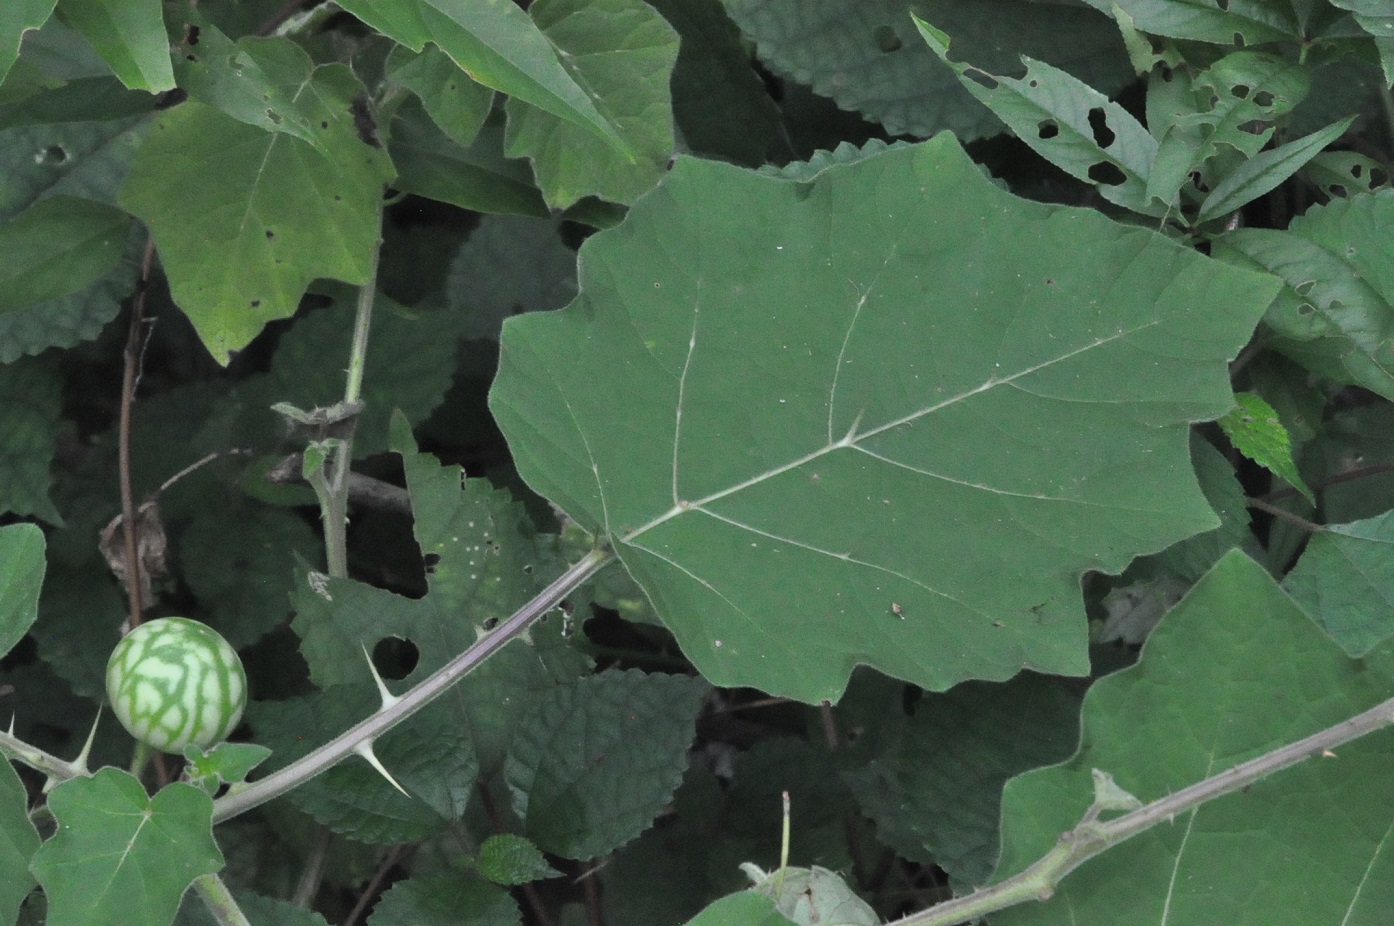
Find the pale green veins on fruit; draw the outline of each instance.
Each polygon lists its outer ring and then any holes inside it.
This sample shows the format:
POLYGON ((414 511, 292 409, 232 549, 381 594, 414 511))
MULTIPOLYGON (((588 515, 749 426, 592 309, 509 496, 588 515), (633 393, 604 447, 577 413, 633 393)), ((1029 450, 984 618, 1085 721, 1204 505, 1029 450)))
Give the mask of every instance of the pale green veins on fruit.
POLYGON ((248 698, 245 671, 235 651, 217 632, 195 620, 169 616, 141 624, 118 643, 109 660, 106 675, 107 696, 118 719, 136 740, 158 750, 179 753, 190 742, 204 749, 225 739, 239 722, 248 698))

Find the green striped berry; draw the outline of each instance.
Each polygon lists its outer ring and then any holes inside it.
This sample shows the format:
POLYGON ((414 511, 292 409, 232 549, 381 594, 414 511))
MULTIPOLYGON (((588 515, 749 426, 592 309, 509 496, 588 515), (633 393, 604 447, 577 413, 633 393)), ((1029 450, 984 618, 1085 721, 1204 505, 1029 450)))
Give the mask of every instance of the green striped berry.
POLYGON ((107 696, 120 722, 138 741, 161 751, 179 753, 189 743, 205 748, 225 739, 237 724, 245 708, 247 689, 245 672, 237 654, 217 632, 199 622, 178 616, 144 622, 120 641, 110 657, 106 674, 107 696))

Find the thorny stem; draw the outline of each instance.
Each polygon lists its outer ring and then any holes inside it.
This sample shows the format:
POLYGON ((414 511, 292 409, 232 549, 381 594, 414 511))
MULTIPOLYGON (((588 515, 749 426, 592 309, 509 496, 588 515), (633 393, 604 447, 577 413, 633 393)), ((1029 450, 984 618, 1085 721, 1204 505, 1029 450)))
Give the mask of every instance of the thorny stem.
POLYGON ((85 769, 76 763, 70 763, 29 744, 17 738, 11 733, 0 731, 0 753, 57 781, 65 781, 87 773, 85 769))
POLYGON ((555 580, 533 599, 465 651, 400 697, 397 701, 285 768, 215 801, 213 822, 223 822, 283 794, 326 770, 350 754, 357 746, 378 736, 400 723, 442 694, 491 655, 527 629, 532 623, 557 606, 572 592, 612 560, 613 554, 604 550, 593 550, 555 580))
POLYGON ((1338 746, 1394 724, 1394 699, 1390 699, 1364 712, 1314 734, 1243 763, 1114 819, 1100 822, 1093 807, 1077 827, 1062 835, 1058 843, 1036 862, 1018 874, 992 886, 897 920, 890 926, 954 926, 1027 901, 1048 899, 1061 880, 1070 872, 1097 855, 1142 832, 1216 798, 1240 790, 1262 778, 1314 756, 1328 755, 1338 746))

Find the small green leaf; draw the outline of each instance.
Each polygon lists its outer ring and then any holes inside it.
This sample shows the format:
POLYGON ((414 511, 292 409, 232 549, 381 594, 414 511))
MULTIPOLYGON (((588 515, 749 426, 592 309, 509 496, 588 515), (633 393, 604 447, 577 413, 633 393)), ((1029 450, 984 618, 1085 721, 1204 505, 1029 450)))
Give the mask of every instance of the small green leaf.
POLYGON ((8 511, 22 516, 34 515, 54 524, 61 524, 63 520, 49 498, 49 488, 52 481, 50 466, 56 452, 56 443, 61 426, 62 381, 55 364, 47 357, 28 359, 0 366, 0 433, 6 436, 0 447, 0 512, 8 511))
POLYGON ((1157 142, 1133 116, 1096 90, 1064 71, 1023 56, 1027 74, 1019 79, 990 74, 977 67, 948 60, 949 36, 915 16, 914 21, 926 43, 958 76, 963 87, 997 114, 1025 144, 1072 176, 1094 185, 1105 199, 1145 215, 1161 216, 1167 205, 1152 202, 1148 195, 1148 177, 1157 153, 1157 142), (1107 145, 1098 141, 1102 134, 1108 138, 1107 145))
POLYGON ((1364 193, 1373 193, 1390 188, 1390 175, 1382 164, 1366 155, 1349 151, 1323 151, 1304 166, 1300 172, 1303 178, 1316 185, 1328 199, 1348 199, 1364 193))
POLYGON ((1353 115, 1302 138, 1260 153, 1220 180, 1201 206, 1197 221, 1201 222, 1222 216, 1269 192, 1291 176, 1326 147, 1341 136, 1354 120, 1353 115))
POLYGON ((550 866, 538 848, 526 838, 513 834, 498 834, 487 838, 481 846, 476 866, 480 874, 490 882, 504 886, 520 885, 531 881, 555 877, 561 874, 550 866))
POLYGON ((45 572, 45 543, 42 531, 37 525, 21 523, 0 527, 0 657, 4 656, 23 638, 38 616, 38 602, 45 572))
POLYGON ((187 772, 190 782, 213 796, 221 785, 244 782, 249 773, 269 757, 271 750, 257 744, 221 742, 206 751, 191 743, 184 748, 183 753, 188 762, 187 772))
POLYGON ((415 93, 435 124, 457 144, 467 146, 474 140, 490 111, 495 92, 474 81, 447 55, 435 47, 427 47, 423 52, 413 52, 405 46, 399 45, 392 50, 386 65, 386 76, 415 93))
POLYGON ((472 926, 522 926, 521 912, 508 892, 497 886, 481 880, 456 874, 411 877, 398 882, 381 897, 367 921, 368 926, 458 926, 464 922, 472 926))
POLYGON ((0 8, 0 83, 4 80, 18 59, 21 43, 26 32, 40 28, 49 18, 56 4, 56 0, 11 0, 0 8))
POLYGON ((712 903, 697 916, 687 922, 684 926, 796 926, 776 909, 774 900, 769 896, 749 891, 745 891, 724 897, 712 903))
POLYGON ((86 288, 108 274, 122 258, 131 224, 130 218, 122 211, 97 202, 64 196, 55 196, 40 201, 0 229, 0 253, 6 254, 5 267, 0 272, 0 314, 62 297, 86 288))
MULTIPOLYGON (((1282 591, 1264 569, 1239 551, 1228 554, 1161 623, 1148 640, 1138 665, 1096 681, 1085 698, 1080 752, 1067 763, 1026 773, 1007 784, 1003 799, 1003 853, 996 880, 1013 875, 1054 847, 1061 834, 1078 824, 1095 798, 1091 769, 1104 769, 1127 791, 1147 803, 1341 721, 1394 696, 1394 649, 1386 645, 1360 661, 1350 660, 1282 591)), ((1387 886, 1394 874, 1389 851, 1389 822, 1394 816, 1394 780, 1388 764, 1393 731, 1386 729, 1210 802, 1110 849, 1061 880, 1050 900, 992 914, 994 926, 1062 926, 1086 922, 1098 926, 1165 922, 1174 926, 1211 926, 1218 923, 1380 923, 1388 912, 1387 886), (1321 859, 1322 877, 1310 878, 1312 859, 1321 859)))
POLYGON ((40 838, 28 814, 29 792, 9 761, 0 757, 0 923, 13 924, 21 905, 36 883, 29 869, 31 859, 40 844, 40 838))
POLYGON ((1267 469, 1301 492, 1308 500, 1315 504, 1315 496, 1300 475, 1293 458, 1291 439, 1286 428, 1271 405, 1256 393, 1245 392, 1236 394, 1237 407, 1217 422, 1240 453, 1267 469))
POLYGON ((63 20, 86 38, 127 88, 157 92, 173 89, 176 85, 171 64, 170 51, 160 0, 60 0, 59 15, 63 20))
POLYGON ((1284 580, 1284 587, 1347 653, 1356 657, 1363 656, 1382 641, 1394 634, 1394 512, 1370 519, 1329 526, 1325 532, 1314 535, 1296 565, 1284 580))
POLYGON ((678 52, 678 35, 657 12, 640 0, 538 0, 529 7, 529 14, 560 53, 568 73, 592 98, 624 143, 615 145, 548 112, 515 99, 507 101, 508 123, 505 153, 511 157, 530 157, 545 199, 552 208, 567 208, 586 195, 628 205, 655 184, 667 166, 675 145, 669 83, 678 52))
POLYGON ((393 173, 383 151, 358 136, 351 109, 366 92, 346 66, 330 65, 319 67, 294 101, 316 122, 327 156, 290 134, 265 132, 199 102, 188 102, 161 114, 121 193, 122 205, 149 223, 176 298, 216 360, 224 365, 271 320, 292 315, 312 278, 329 277, 356 284, 368 279, 378 241, 381 190, 393 173))
POLYGON ((710 689, 704 681, 683 676, 649 675, 633 670, 587 677, 538 697, 513 738, 505 770, 515 810, 524 822, 527 835, 543 849, 564 857, 585 860, 610 852, 638 836, 671 798, 687 765, 687 753, 695 733, 695 718, 710 689))
POLYGON ((172 921, 182 896, 195 878, 222 869, 224 860, 211 834, 212 800, 199 789, 184 783, 169 784, 151 799, 134 776, 109 766, 89 778, 76 778, 58 785, 50 794, 48 805, 59 825, 58 832, 38 849, 30 867, 49 898, 49 926, 164 926, 172 921))

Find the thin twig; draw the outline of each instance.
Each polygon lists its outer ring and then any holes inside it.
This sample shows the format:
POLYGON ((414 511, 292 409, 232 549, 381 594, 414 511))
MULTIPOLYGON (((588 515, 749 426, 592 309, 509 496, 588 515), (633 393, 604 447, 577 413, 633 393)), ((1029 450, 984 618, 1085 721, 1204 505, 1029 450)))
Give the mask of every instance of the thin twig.
POLYGON ((1246 504, 1250 507, 1263 511, 1302 528, 1310 533, 1321 533, 1326 532, 1328 528, 1274 505, 1259 498, 1246 498, 1246 504))
POLYGON ((308 909, 319 890, 323 880, 324 867, 332 839, 332 832, 325 827, 320 833, 311 849, 310 855, 291 902, 298 908, 308 909))
POLYGON ((126 583, 129 614, 129 625, 132 629, 141 622, 144 604, 141 597, 142 567, 138 553, 136 509, 132 485, 131 462, 131 423, 135 389, 142 352, 142 333, 145 302, 153 267, 155 245, 153 236, 147 239, 132 308, 123 360, 123 371, 118 438, 118 463, 127 578, 126 583))
POLYGON ((354 926, 365 913, 368 907, 378 895, 382 884, 387 875, 403 854, 404 845, 396 845, 391 848, 382 860, 357 900, 354 907, 344 922, 342 926, 354 926))

